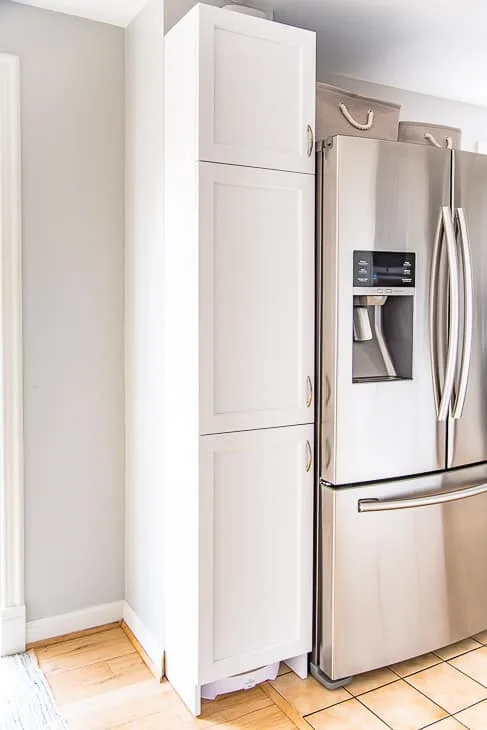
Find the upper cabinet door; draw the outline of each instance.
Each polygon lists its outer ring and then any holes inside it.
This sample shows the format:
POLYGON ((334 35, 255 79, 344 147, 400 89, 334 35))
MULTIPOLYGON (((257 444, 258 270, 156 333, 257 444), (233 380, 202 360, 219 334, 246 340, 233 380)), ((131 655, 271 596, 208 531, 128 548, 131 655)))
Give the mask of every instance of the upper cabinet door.
POLYGON ((205 5, 199 5, 196 11, 199 16, 199 160, 309 173, 314 173, 315 160, 314 149, 316 54, 315 33, 285 25, 205 5))
POLYGON ((200 415, 200 434, 206 434, 308 423, 314 422, 314 176, 226 165, 200 163, 200 415))

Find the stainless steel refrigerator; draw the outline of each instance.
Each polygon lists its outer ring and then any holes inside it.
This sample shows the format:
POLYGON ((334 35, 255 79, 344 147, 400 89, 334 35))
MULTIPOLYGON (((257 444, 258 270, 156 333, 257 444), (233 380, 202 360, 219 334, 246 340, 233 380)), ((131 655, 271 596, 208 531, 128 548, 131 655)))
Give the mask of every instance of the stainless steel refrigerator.
POLYGON ((427 652, 487 629, 487 156, 411 144, 337 136, 323 144, 318 152, 317 236, 319 389, 318 430, 315 631, 312 671, 323 683, 339 683, 352 675, 427 652))

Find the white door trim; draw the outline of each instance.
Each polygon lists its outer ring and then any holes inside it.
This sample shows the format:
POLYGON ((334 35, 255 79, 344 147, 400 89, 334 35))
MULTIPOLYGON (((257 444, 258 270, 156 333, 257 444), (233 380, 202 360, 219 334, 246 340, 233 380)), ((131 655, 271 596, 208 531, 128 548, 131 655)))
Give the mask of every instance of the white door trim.
POLYGON ((23 397, 22 340, 21 208, 21 183, 20 70, 18 57, 0 53, 0 598, 0 656, 23 650, 25 646, 24 568, 24 486, 23 463, 23 397))

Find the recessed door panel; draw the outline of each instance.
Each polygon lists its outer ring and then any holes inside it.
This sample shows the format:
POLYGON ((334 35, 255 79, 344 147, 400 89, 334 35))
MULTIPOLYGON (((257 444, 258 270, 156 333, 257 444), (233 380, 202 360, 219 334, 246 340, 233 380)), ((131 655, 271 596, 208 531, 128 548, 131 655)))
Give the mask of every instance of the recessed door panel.
POLYGON ((200 374, 201 434, 314 422, 314 182, 312 176, 224 165, 200 163, 200 374))
POLYGON ((310 173, 314 171, 313 133, 315 120, 315 52, 316 40, 313 32, 236 13, 224 11, 202 4, 200 8, 199 52, 200 76, 199 116, 200 120, 200 149, 199 156, 200 160, 310 173))
POLYGON ((312 585, 313 467, 313 426, 295 427, 205 436, 200 438, 200 521, 201 527, 200 580, 200 682, 204 683, 308 652, 311 647, 312 585))

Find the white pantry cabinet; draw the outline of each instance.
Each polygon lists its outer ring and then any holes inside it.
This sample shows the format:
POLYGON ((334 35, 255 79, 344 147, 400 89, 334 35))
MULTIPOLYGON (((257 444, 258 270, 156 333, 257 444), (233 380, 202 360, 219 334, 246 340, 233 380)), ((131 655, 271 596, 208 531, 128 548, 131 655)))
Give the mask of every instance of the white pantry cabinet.
POLYGON ((314 339, 314 259, 313 236, 314 208, 314 177, 308 175, 200 162, 199 172, 200 344, 200 433, 207 434, 246 429, 309 423, 313 421, 314 339))
POLYGON ((314 34, 200 4, 167 33, 165 48, 165 128, 164 353, 163 516, 166 675, 192 712, 200 714, 201 685, 285 659, 301 677, 307 674, 307 652, 311 650, 314 402, 314 152, 308 146, 307 124, 312 130, 314 115, 314 34))
POLYGON ((201 522, 200 545, 200 683, 205 683, 286 658, 304 654, 310 650, 312 610, 312 527, 310 519, 313 502, 313 425, 201 437, 200 445, 200 518, 201 522))
POLYGON ((315 78, 316 33, 198 3, 166 36, 166 66, 170 65, 171 82, 179 87, 180 104, 184 106, 187 124, 191 126, 186 142, 194 148, 195 159, 307 173, 314 172, 315 78))

